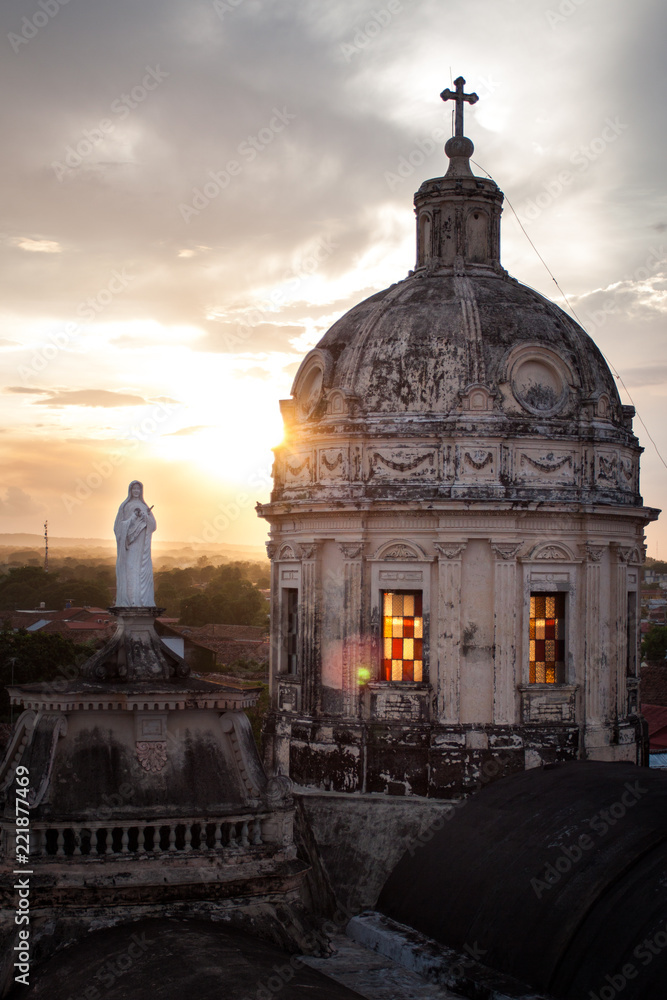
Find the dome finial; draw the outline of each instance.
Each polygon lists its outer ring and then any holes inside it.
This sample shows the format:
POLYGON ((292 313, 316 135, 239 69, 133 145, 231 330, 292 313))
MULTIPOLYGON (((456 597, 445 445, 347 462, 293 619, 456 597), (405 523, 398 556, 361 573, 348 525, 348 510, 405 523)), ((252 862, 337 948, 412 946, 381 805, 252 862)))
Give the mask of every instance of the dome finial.
POLYGON ((469 160, 474 151, 474 146, 471 140, 464 136, 463 125, 463 117, 464 101, 474 105, 479 99, 476 93, 466 94, 462 91, 465 83, 464 78, 460 77, 455 81, 456 91, 446 89, 440 94, 442 101, 454 100, 456 104, 455 125, 455 134, 446 142, 444 149, 451 162, 445 177, 452 178, 469 177, 473 175, 470 167, 469 160))
POLYGON ((477 93, 465 94, 463 90, 466 80, 462 77, 458 77, 454 82, 456 92, 446 88, 440 95, 443 101, 453 100, 456 102, 455 125, 455 137, 464 137, 463 122, 464 101, 474 105, 479 99, 477 93))

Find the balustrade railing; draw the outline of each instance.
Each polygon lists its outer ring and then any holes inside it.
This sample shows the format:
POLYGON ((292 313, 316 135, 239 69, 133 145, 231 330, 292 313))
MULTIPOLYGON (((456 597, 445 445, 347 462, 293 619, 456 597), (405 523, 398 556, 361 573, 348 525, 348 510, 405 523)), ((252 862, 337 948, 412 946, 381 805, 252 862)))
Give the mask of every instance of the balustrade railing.
MULTIPOLYGON (((31 823, 29 832, 31 857, 91 857, 136 855, 185 855, 193 851, 212 853, 238 851, 262 845, 262 816, 250 815, 221 819, 160 819, 119 823, 111 820, 79 823, 31 823)), ((2 836, 4 856, 13 854, 13 826, 3 824, 2 836)))

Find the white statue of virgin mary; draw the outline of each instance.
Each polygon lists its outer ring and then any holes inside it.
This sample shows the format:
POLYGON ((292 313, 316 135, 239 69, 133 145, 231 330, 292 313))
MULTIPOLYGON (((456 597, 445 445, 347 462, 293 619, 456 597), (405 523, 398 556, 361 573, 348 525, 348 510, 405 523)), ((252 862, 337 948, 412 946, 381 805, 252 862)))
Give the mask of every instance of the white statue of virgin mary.
POLYGON ((151 509, 147 507, 143 497, 143 483, 134 480, 129 485, 127 498, 119 508, 114 525, 114 531, 117 542, 117 553, 116 572, 117 580, 116 607, 154 607, 155 603, 151 551, 151 537, 156 528, 156 522, 151 509))

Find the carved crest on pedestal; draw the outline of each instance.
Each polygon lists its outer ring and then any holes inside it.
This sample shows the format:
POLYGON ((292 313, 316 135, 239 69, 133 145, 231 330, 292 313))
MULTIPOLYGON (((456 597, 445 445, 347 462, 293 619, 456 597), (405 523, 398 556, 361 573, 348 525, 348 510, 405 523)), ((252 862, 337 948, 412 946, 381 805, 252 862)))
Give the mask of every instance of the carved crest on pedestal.
POLYGON ((493 543, 492 541, 491 546, 492 550, 497 558, 503 560, 510 560, 514 559, 522 546, 522 542, 514 543, 493 543))
POLYGON ((364 542, 353 542, 351 543, 339 543, 339 548, 346 559, 357 559, 362 555, 364 548, 364 542))
POLYGON ((166 764, 167 760, 167 745, 166 741, 136 741, 136 747, 137 759, 146 772, 156 773, 160 772, 166 764))
POLYGON ((441 556, 447 559, 455 559, 460 557, 468 542, 452 543, 443 543, 435 542, 434 547, 437 553, 441 556))

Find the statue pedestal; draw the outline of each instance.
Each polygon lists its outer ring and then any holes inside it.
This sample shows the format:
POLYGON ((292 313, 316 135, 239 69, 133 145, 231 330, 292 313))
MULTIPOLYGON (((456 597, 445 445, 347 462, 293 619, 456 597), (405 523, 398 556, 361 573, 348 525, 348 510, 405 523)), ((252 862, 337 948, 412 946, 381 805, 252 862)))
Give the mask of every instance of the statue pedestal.
POLYGON ((112 639, 86 662, 82 669, 82 676, 99 680, 142 681, 154 679, 168 680, 187 676, 189 670, 183 659, 165 644, 155 630, 154 620, 164 613, 165 608, 151 607, 128 607, 116 606, 108 609, 118 620, 118 627, 112 639))

